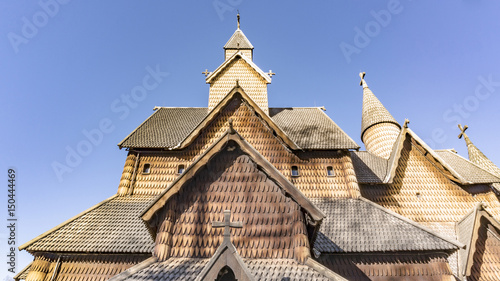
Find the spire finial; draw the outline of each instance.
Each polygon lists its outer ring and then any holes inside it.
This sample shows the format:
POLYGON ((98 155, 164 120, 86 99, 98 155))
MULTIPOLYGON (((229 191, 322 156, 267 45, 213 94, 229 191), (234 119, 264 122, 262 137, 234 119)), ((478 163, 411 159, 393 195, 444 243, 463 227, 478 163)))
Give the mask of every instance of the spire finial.
POLYGON ((462 131, 461 132, 458 136, 459 139, 461 139, 463 135, 464 136, 466 137, 465 131, 469 128, 468 127, 467 125, 464 125, 463 128, 461 124, 458 124, 458 128, 462 131))
POLYGON ((237 10, 237 28, 240 29, 240 17, 239 10, 237 10))
POLYGON ((360 72, 359 75, 361 79, 360 84, 360 86, 363 86, 363 88, 368 87, 365 81, 364 82, 364 78, 366 74, 366 72, 360 72))

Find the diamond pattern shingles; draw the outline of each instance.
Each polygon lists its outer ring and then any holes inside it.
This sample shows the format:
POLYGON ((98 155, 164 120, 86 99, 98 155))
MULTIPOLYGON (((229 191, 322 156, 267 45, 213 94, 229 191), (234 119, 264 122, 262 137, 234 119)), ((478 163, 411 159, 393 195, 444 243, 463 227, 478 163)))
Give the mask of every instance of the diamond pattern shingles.
POLYGON ((449 150, 439 150, 435 152, 442 158, 458 173, 467 180, 473 183, 489 183, 500 182, 500 178, 493 175, 476 165, 457 154, 449 150))
POLYGON ((237 29, 232 36, 225 45, 224 48, 227 49, 251 49, 255 48, 253 46, 244 34, 240 29, 237 29))
POLYGON ((154 246, 154 242, 150 234, 139 215, 151 202, 155 198, 151 196, 134 196, 130 197, 115 197, 94 209, 69 222, 26 247, 28 251, 80 252, 120 253, 151 253, 154 246))
POLYGON ((173 147, 180 143, 201 121, 206 116, 208 112, 207 108, 159 108, 147 119, 119 144, 120 147, 160 148, 169 147, 173 147))
MULTIPOLYGON (((292 259, 244 259, 245 264, 253 275, 255 280, 264 281, 297 281, 301 280, 316 281, 329 281, 331 280, 309 266, 300 264, 292 259)), ((210 259, 188 258, 171 258, 166 261, 160 263, 156 263, 136 273, 125 280, 130 281, 166 281, 189 280, 195 280, 196 278, 207 264, 210 259)))
POLYGON ((326 214, 327 218, 323 221, 321 229, 315 244, 315 248, 320 251, 329 253, 340 252, 369 252, 392 251, 415 251, 438 250, 449 250, 458 248, 457 246, 421 228, 414 223, 413 224, 394 214, 377 206, 370 202, 356 199, 312 199, 311 201, 326 214))
MULTIPOLYGON (((303 149, 355 149, 359 147, 352 139, 325 114, 319 108, 270 108, 270 117, 283 131, 290 139, 303 149)), ((119 144, 120 147, 141 148, 159 148, 174 147, 186 138, 208 113, 208 108, 160 108, 154 113, 119 144)))
POLYGON ((270 108, 269 115, 278 126, 300 147, 304 149, 356 149, 360 147, 332 120, 319 108, 270 108))

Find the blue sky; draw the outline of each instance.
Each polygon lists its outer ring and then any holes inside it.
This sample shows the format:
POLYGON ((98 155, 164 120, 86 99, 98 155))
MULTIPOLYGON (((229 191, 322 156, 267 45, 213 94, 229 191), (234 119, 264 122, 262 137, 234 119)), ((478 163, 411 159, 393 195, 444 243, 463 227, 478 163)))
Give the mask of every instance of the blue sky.
MULTIPOLYGON (((0 166, 7 181, 7 167, 15 167, 18 175, 17 190, 18 246, 108 197, 116 193, 126 154, 115 145, 152 113, 153 106, 207 107, 208 87, 201 72, 206 69, 213 70, 223 62, 223 46, 236 28, 236 10, 240 9, 242 29, 254 46, 254 62, 263 70, 277 73, 268 89, 270 106, 325 106, 330 117, 359 144, 362 94, 358 73, 365 70, 368 85, 391 113, 401 124, 405 118, 411 119, 410 128, 435 149, 454 148, 467 158, 465 142, 457 139, 459 122, 470 126, 468 136, 495 163, 500 164, 497 142, 500 135, 500 85, 499 22, 500 1, 395 1, 288 1, 286 5, 271 1, 227 0, 185 1, 21 1, 0 1, 0 93, 5 107, 0 111, 3 153, 0 166), (153 71, 155 80, 150 80, 148 89, 134 100, 129 97, 153 71), (54 162, 69 167, 62 175, 54 171, 54 162), (78 158, 67 156, 78 149, 85 153, 78 158)), ((6 230, 1 228, 1 254, 7 251, 6 230)), ((32 260, 24 251, 17 266, 19 270, 32 260)), ((7 192, 1 204, 6 215, 7 192)))

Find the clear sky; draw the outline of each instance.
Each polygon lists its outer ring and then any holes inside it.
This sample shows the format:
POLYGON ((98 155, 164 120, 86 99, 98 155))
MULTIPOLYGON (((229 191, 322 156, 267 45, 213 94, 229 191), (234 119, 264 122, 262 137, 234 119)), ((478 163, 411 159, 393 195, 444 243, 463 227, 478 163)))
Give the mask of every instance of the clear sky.
MULTIPOLYGON (((367 83, 384 105, 401 124, 405 118, 411 119, 410 128, 435 149, 454 148, 467 158, 465 142, 457 139, 459 122, 469 125, 468 136, 495 163, 500 164, 498 145, 500 126, 500 55, 498 51, 500 43, 500 2, 479 0, 415 1, 406 0, 360 1, 287 1, 284 6, 276 1, 222 0, 192 1, 87 1, 50 0, 32 1, 0 1, 0 94, 4 105, 0 111, 3 153, 0 161, 5 191, 7 187, 7 167, 15 167, 17 172, 17 241, 19 245, 116 193, 127 151, 118 149, 117 144, 152 113, 153 106, 206 107, 208 102, 208 86, 201 71, 216 69, 223 61, 223 46, 236 28, 236 9, 241 12, 241 28, 254 46, 254 62, 263 70, 277 73, 269 87, 269 103, 272 107, 293 106, 298 107, 325 106, 330 117, 361 146, 360 133, 362 93, 358 73, 365 70, 367 83), (149 80, 145 93, 139 91, 149 73, 155 73, 155 80, 149 80)), ((2 227, 0 248, 3 258, 7 252, 7 229, 2 227)), ((7 225, 7 191, 0 199, 4 221, 7 225)), ((32 260, 31 256, 23 251, 17 266, 19 270, 32 260)), ((7 274, 4 261, 1 272, 7 274)))

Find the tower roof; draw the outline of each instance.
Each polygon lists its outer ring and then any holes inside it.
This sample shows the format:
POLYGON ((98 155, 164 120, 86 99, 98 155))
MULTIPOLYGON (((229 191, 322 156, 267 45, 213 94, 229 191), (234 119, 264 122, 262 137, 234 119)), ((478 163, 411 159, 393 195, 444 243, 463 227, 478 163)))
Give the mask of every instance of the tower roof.
POLYGON ((469 160, 482 168, 496 176, 500 177, 500 169, 490 160, 473 144, 469 138, 465 133, 468 127, 466 124, 463 128, 461 124, 457 125, 461 131, 458 137, 460 138, 464 137, 468 150, 469 160))
POLYGON ((226 44, 225 43, 224 49, 254 49, 253 45, 250 42, 243 32, 243 31, 238 28, 233 34, 226 44))
POLYGON ((389 112, 382 104, 369 88, 364 79, 365 73, 360 73, 361 80, 360 85, 363 86, 363 99, 362 112, 362 116, 361 139, 365 131, 372 126, 381 123, 392 123, 401 128, 400 124, 397 122, 389 112))

